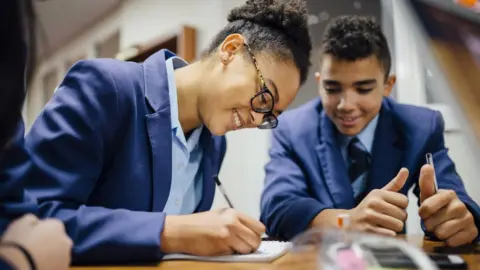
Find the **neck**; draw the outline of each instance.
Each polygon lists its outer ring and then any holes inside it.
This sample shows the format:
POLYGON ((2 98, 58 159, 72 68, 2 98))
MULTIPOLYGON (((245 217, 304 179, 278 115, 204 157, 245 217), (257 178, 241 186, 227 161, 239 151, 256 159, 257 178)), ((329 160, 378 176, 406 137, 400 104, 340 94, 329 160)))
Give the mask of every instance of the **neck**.
POLYGON ((185 134, 187 134, 194 129, 202 125, 198 111, 198 98, 202 88, 201 81, 201 60, 174 71, 177 90, 178 110, 180 123, 185 134))

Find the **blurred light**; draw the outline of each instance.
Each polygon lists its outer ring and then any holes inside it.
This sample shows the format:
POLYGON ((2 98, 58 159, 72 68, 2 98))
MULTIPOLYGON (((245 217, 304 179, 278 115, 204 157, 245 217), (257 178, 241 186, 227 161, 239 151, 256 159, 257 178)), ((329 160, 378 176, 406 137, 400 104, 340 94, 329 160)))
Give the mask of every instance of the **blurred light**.
POLYGON ((309 14, 308 17, 308 25, 311 25, 318 24, 320 20, 319 19, 315 14, 309 14))
POLYGON ((360 1, 354 1, 353 5, 355 9, 361 9, 362 7, 362 5, 360 1))
POLYGON ((329 20, 329 16, 330 17, 328 12, 324 11, 320 13, 319 16, 321 21, 325 21, 329 20))

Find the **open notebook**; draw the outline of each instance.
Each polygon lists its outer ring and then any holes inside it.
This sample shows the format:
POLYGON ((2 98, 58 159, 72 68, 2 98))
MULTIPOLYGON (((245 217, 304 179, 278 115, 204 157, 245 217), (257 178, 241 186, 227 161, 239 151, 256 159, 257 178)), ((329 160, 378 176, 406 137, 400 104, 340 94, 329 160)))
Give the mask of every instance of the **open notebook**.
POLYGON ((269 262, 274 260, 285 254, 288 249, 291 245, 290 242, 270 241, 262 241, 257 251, 253 253, 247 254, 238 254, 223 256, 216 256, 208 257, 198 256, 183 254, 168 254, 163 257, 163 261, 168 260, 188 260, 205 261, 228 262, 269 262))

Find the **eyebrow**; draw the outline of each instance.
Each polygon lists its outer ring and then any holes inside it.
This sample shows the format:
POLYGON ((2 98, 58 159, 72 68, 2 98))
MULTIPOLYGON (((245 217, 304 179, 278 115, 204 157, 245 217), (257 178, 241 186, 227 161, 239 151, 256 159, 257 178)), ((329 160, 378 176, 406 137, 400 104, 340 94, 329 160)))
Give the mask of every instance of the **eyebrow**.
POLYGON ((279 98, 278 89, 276 85, 273 81, 274 80, 268 79, 267 80, 271 85, 273 89, 274 93, 273 92, 274 96, 275 103, 278 103, 280 99, 279 98))
MULTIPOLYGON (((377 83, 377 80, 375 79, 365 79, 367 80, 362 80, 354 82, 353 85, 356 86, 362 86, 366 85, 375 84, 377 83)), ((332 85, 339 86, 342 84, 338 81, 334 80, 325 80, 322 82, 326 85, 332 85)))

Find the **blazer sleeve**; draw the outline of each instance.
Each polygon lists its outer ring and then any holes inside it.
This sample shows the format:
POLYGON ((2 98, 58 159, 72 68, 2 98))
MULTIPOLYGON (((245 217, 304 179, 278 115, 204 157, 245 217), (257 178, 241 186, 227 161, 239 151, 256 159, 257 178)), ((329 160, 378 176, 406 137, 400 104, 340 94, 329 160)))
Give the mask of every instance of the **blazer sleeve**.
POLYGON ((14 268, 9 264, 7 262, 0 258, 0 270, 14 270, 14 268))
POLYGON ((309 191, 304 174, 292 150, 290 134, 288 128, 287 121, 284 120, 282 125, 273 130, 272 145, 269 153, 270 159, 265 168, 266 175, 264 187, 261 198, 261 212, 260 219, 266 225, 268 236, 289 239, 306 230, 315 216, 327 207, 312 197, 309 191))
POLYGON ((117 87, 109 71, 115 69, 115 63, 102 60, 87 60, 78 63, 72 67, 50 101, 36 120, 26 138, 26 146, 31 152, 33 165, 28 174, 28 190, 39 200, 39 214, 43 217, 53 217, 61 219, 65 223, 67 232, 74 242, 73 253, 73 263, 114 263, 156 261, 161 258, 160 247, 160 236, 163 229, 165 213, 158 213, 111 209, 86 205, 89 197, 96 185, 100 185, 99 179, 102 172, 102 167, 108 162, 109 150, 115 147, 115 143, 119 124, 128 110, 119 108, 124 102, 117 91, 117 87))
POLYGON ((23 179, 15 177, 15 175, 26 173, 30 162, 30 158, 24 146, 24 127, 23 122, 19 122, 16 133, 4 150, 0 157, 0 168, 13 168, 9 170, 0 169, 0 235, 5 230, 9 223, 27 213, 36 213, 37 207, 37 202, 35 198, 29 194, 25 192, 23 179), (23 164, 19 166, 14 166, 17 164, 23 164))
MULTIPOLYGON (((441 189, 451 190, 455 191, 458 197, 466 206, 474 217, 476 225, 480 233, 480 208, 476 202, 467 194, 464 184, 457 172, 454 163, 448 155, 448 150, 445 146, 444 139, 444 121, 440 112, 435 112, 432 123, 432 134, 427 146, 426 151, 432 153, 435 166, 435 171, 437 179, 438 188, 441 189)), ((426 232, 425 227, 422 220, 421 227, 429 237, 435 239, 436 237, 432 233, 426 232)), ((418 182, 414 190, 414 194, 419 198, 420 192, 418 182)), ((475 241, 479 240, 480 234, 479 236, 475 241)), ((418 174, 416 178, 417 180, 419 175, 418 174)))

